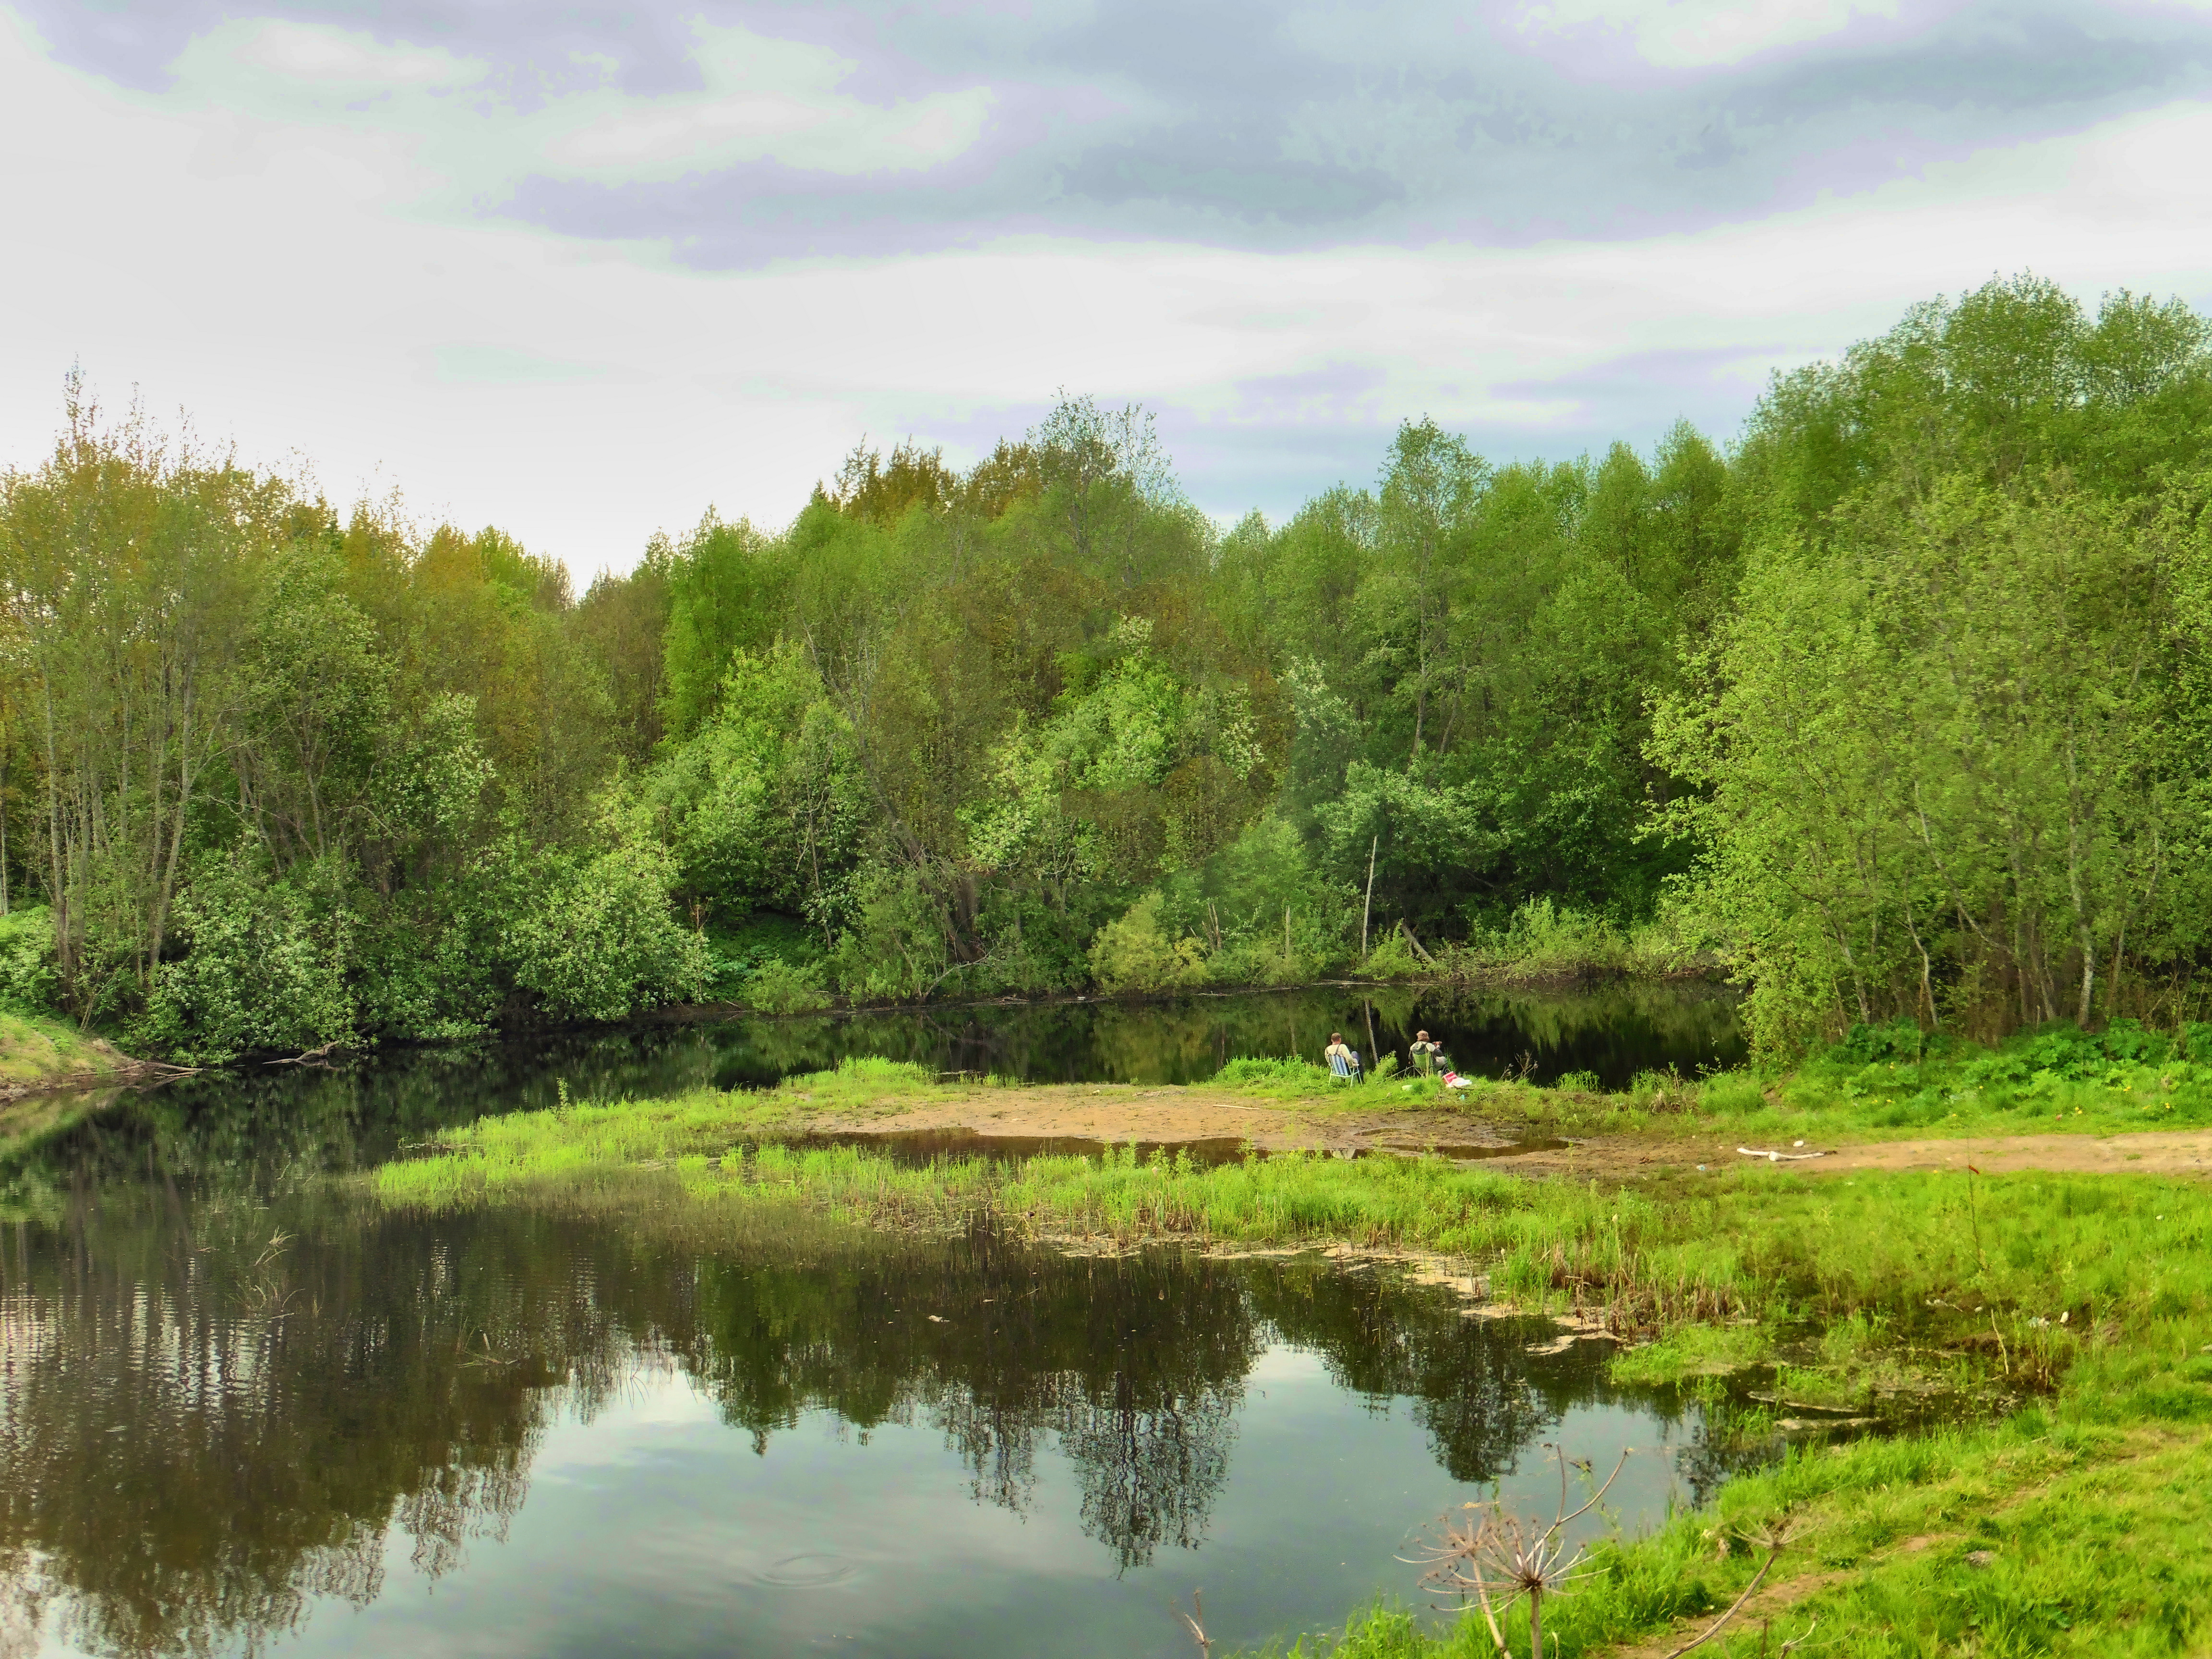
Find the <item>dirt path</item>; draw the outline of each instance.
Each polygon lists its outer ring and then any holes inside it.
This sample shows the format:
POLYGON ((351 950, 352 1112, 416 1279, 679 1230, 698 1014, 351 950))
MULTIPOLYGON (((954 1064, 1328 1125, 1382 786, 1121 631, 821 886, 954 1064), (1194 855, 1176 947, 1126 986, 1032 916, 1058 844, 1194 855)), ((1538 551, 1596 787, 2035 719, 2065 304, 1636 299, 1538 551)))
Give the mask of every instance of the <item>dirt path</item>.
POLYGON ((1438 1109, 1359 1110, 1324 1101, 1283 1104, 1204 1087, 1070 1085, 951 1094, 902 1109, 843 1115, 817 1124, 820 1129, 884 1134, 964 1133, 1017 1149, 1020 1143, 1083 1141, 1164 1146, 1247 1141, 1264 1151, 1316 1150, 1340 1155, 1425 1151, 1492 1163, 1500 1170, 1530 1175, 1626 1180, 1702 1165, 1714 1170, 1752 1163, 1738 1147, 1826 1154, 1788 1166, 1804 1173, 1978 1168, 1981 1171, 2103 1171, 2212 1176, 2212 1131, 1942 1138, 1845 1144, 1817 1139, 1802 1146, 1723 1138, 1710 1128, 1693 1137, 1601 1135, 1564 1140, 1531 1138, 1537 1131, 1461 1112, 1438 1109))

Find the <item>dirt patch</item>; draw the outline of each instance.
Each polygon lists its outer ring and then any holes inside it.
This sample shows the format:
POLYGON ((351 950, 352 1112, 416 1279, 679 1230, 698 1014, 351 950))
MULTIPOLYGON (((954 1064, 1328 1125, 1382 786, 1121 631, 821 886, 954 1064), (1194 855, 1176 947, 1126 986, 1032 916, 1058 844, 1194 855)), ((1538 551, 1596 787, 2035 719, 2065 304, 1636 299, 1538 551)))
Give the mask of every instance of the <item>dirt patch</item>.
POLYGON ((1812 1174, 1868 1170, 1964 1170, 1970 1165, 1984 1173, 2028 1171, 2212 1175, 2212 1130, 2130 1133, 2100 1137, 2050 1133, 1999 1138, 1986 1137, 1889 1141, 1837 1148, 1832 1156, 1796 1167, 1812 1174))
POLYGON ((1970 1164, 1984 1173, 2030 1171, 2212 1175, 2212 1129, 2103 1135, 2057 1133, 1891 1140, 1842 1146, 1828 1140, 1753 1142, 1739 1139, 1607 1135, 1559 1139, 1535 1126, 1478 1118, 1464 1112, 1419 1109, 1361 1110, 1326 1100, 1285 1104, 1207 1087, 1069 1085, 967 1091, 823 1118, 808 1127, 829 1132, 880 1134, 961 1130, 988 1143, 1049 1139, 1171 1146, 1245 1141, 1265 1152, 1311 1150, 1343 1157, 1431 1152, 1532 1176, 1625 1182, 1703 1169, 1712 1173, 1754 1163, 1744 1146, 1799 1159, 1776 1165, 1812 1176, 1866 1170, 1965 1170, 1970 1164))
POLYGON ((1204 1087, 1146 1087, 1109 1085, 1068 1085, 951 1094, 912 1103, 886 1103, 883 1110, 827 1117, 809 1126, 820 1131, 891 1135, 958 1130, 987 1142, 1079 1139, 1115 1145, 1181 1146, 1224 1140, 1244 1141, 1264 1152, 1315 1151, 1347 1157, 1377 1152, 1413 1153, 1434 1149, 1447 1156, 1509 1159, 1518 1148, 1565 1150, 1566 1142, 1515 1138, 1538 1133, 1474 1119, 1461 1112, 1416 1110, 1351 1111, 1328 1102, 1285 1104, 1204 1087))

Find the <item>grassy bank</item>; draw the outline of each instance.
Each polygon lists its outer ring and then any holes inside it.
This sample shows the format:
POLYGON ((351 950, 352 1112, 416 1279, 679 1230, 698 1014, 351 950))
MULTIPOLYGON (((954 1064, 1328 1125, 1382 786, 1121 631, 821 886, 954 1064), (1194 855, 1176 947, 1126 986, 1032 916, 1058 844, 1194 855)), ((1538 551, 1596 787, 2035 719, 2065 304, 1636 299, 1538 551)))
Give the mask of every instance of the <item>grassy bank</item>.
POLYGON ((453 1133, 429 1155, 384 1166, 373 1179, 383 1201, 435 1208, 511 1199, 590 1204, 617 1194, 627 1204, 641 1173, 659 1182, 657 1202, 791 1204, 878 1224, 952 1228, 980 1215, 1032 1237, 1274 1246, 1332 1243, 1465 1257, 1484 1265, 1494 1295, 1528 1308, 1601 1319, 1623 1334, 1663 1337, 1630 1361, 1650 1378, 1788 1354, 1791 1331, 1815 1322, 1826 1333, 1819 1355, 1801 1358, 1804 1389, 1844 1398, 1910 1346, 1914 1376, 2012 1391, 2047 1389, 2112 1321, 2179 1316, 2212 1291, 2212 1195, 2186 1182, 2112 1178, 1911 1173, 1811 1180, 1763 1165, 1660 1177, 1629 1188, 1538 1182, 1440 1159, 1276 1155, 1202 1167, 1181 1156, 951 1158, 917 1166, 862 1147, 787 1145, 815 1113, 886 1110, 935 1090, 915 1067, 862 1061, 769 1091, 696 1094, 498 1116, 453 1133))
POLYGON ((94 1078, 129 1069, 134 1062, 108 1043, 84 1035, 68 1021, 0 1010, 0 1089, 11 1094, 67 1079, 94 1078))
MULTIPOLYGON (((1706 1627, 1748 1587, 1766 1553, 1753 1541, 1786 1526, 1786 1545, 1745 1612, 1703 1651, 1750 1659, 1802 1637, 1807 1653, 1881 1656, 1936 1654, 2154 1656, 2203 1654, 2212 1622, 2212 1569, 2202 1545, 2212 1513, 2212 1440, 2198 1412, 2187 1421, 2106 1414, 2071 1396, 1985 1427, 1831 1448, 1730 1481, 1711 1507, 1679 1515, 1652 1536, 1593 1551, 1588 1576, 1545 1607, 1547 1648, 1565 1658, 1607 1650, 1659 1657, 1706 1627)), ((1439 1632, 1434 1619, 1386 1607, 1355 1616, 1339 1638, 1266 1652, 1320 1659, 1470 1659, 1495 1652, 1477 1614, 1439 1632)), ((1516 1654, 1527 1655, 1525 1614, 1503 1620, 1516 1654)))
POLYGON ((1283 1101, 1310 1097, 1337 1107, 1443 1103, 1488 1118, 1537 1123, 1571 1133, 1698 1133, 1716 1131, 1758 1139, 1814 1134, 1864 1139, 2079 1132, 2102 1134, 2212 1126, 2212 1026, 2191 1026, 2180 1036, 2148 1031, 2129 1021, 2098 1034, 2058 1026, 1988 1046, 1927 1036, 1907 1025, 1869 1028, 1778 1073, 1746 1067, 1694 1078, 1673 1072, 1644 1072, 1622 1090, 1604 1090, 1588 1074, 1571 1074, 1541 1088, 1502 1079, 1476 1078, 1465 1093, 1443 1091, 1435 1080, 1397 1075, 1392 1056, 1384 1056, 1384 1074, 1356 1089, 1332 1084, 1322 1069, 1299 1060, 1232 1060, 1223 1082, 1283 1101))

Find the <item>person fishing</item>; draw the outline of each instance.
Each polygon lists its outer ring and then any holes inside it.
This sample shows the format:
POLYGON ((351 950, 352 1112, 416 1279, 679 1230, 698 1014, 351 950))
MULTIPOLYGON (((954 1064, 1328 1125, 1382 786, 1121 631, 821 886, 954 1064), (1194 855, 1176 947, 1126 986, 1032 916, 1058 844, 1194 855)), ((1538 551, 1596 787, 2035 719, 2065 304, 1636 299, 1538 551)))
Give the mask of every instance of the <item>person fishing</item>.
POLYGON ((1340 1032, 1332 1031, 1328 1047, 1324 1049, 1324 1058, 1334 1075, 1357 1078, 1361 1075, 1361 1063, 1358 1053, 1345 1044, 1340 1032))
POLYGON ((1415 1068, 1423 1075, 1432 1075, 1441 1060, 1443 1052, 1441 1044, 1431 1040, 1428 1032, 1424 1030, 1417 1031, 1415 1041, 1410 1046, 1409 1054, 1415 1068))

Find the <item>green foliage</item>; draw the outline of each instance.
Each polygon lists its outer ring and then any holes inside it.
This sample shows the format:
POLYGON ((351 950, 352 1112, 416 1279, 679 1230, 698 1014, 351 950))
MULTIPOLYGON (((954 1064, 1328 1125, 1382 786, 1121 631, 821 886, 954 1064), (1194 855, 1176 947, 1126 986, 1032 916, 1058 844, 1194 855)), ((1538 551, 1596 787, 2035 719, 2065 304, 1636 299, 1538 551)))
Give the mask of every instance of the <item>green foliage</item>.
POLYGON ((618 1019, 640 1008, 703 995, 711 969, 704 941, 677 921, 670 900, 677 868, 672 854, 654 842, 631 834, 602 853, 554 869, 545 891, 511 929, 516 984, 539 998, 547 1012, 561 1018, 618 1019))
POLYGON ((819 966, 772 959, 757 967, 743 982, 741 994, 746 1005, 769 1013, 783 1014, 816 1011, 828 1006, 830 1000, 819 966))
POLYGON ((952 969, 939 904, 912 871, 878 869, 864 876, 856 896, 854 917, 832 959, 834 975, 849 996, 863 1000, 913 1000, 933 990, 952 969))
POLYGON ((1103 928, 1091 951, 1091 969, 1097 983, 1109 991, 1154 992, 1188 987, 1203 981, 1206 970, 1204 947, 1189 937, 1172 938, 1161 927, 1159 895, 1147 892, 1119 920, 1103 928))
POLYGON ((204 860, 176 902, 175 921, 185 953, 161 965, 139 1026, 138 1039, 195 1064, 224 1060, 255 1050, 306 1049, 355 1037, 355 1006, 347 975, 356 918, 327 896, 272 875, 266 852, 249 845, 204 860))
POLYGON ((1469 948, 1534 976, 1623 970, 1634 964, 1634 955, 1625 931, 1602 916, 1564 907, 1541 896, 1517 906, 1501 928, 1489 929, 1476 921, 1470 932, 1469 948))
POLYGON ((828 700, 819 677, 794 645, 780 641, 762 653, 740 649, 729 659, 717 703, 685 744, 647 776, 647 798, 677 856, 684 890, 724 916, 769 908, 805 915, 828 931, 848 911, 867 813, 849 729, 828 700))
POLYGON ((1401 422, 1370 487, 1335 487, 1273 527, 1255 514, 1223 534, 1182 495, 1149 415, 1071 398, 963 474, 931 449, 856 450, 782 529, 704 519, 574 599, 566 570, 494 528, 416 530, 385 508, 341 514, 295 486, 101 416, 73 385, 61 440, 40 467, 0 477, 0 579, 17 648, 0 667, 0 890, 51 908, 54 1005, 202 1054, 287 1046, 307 1029, 420 1038, 479 1030, 511 1012, 605 1018, 675 995, 913 1000, 933 994, 1292 982, 1339 971, 1492 977, 1726 969, 1742 980, 1761 1055, 1796 1053, 1887 1022, 1985 1041, 2057 1021, 2173 1030, 2205 1011, 2212 689, 2212 331, 2186 305, 2111 295, 2093 315, 2053 284, 2025 276, 1916 307, 1887 335, 1773 382, 1728 452, 1689 428, 1565 463, 1494 465, 1427 417, 1401 422), (779 948, 771 984, 744 989, 769 960, 698 942, 762 912, 796 918, 827 966, 779 948), (216 964, 256 927, 320 967, 308 1012, 275 1003, 291 980, 216 964), (238 903, 185 890, 233 858, 259 859, 279 899, 253 927, 219 925, 238 903), (610 833, 610 798, 637 821, 610 833))
POLYGON ((58 982, 54 964, 54 926, 52 910, 44 905, 17 908, 0 917, 0 1007, 18 1014, 36 1014, 51 1008, 58 982))
POLYGON ((2206 942, 2197 846, 2203 818, 2193 753, 2202 726, 2196 651, 2212 561, 2191 473, 2203 463, 2212 364, 2201 319, 2117 295, 2094 322, 2050 284, 2023 279, 1915 311, 1898 330, 1834 364, 1778 382, 1753 422, 1742 466, 1756 532, 1736 604, 1693 660, 1692 684, 1663 704, 1652 755, 1703 793, 1679 804, 1670 821, 1705 848, 1700 898, 1754 987, 1750 1012, 1757 1042, 1779 1053, 1892 1017, 1990 1036, 2021 1025, 2148 1012, 2153 963, 2187 968, 2206 942))

